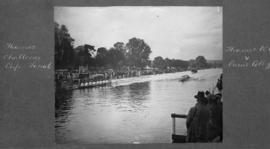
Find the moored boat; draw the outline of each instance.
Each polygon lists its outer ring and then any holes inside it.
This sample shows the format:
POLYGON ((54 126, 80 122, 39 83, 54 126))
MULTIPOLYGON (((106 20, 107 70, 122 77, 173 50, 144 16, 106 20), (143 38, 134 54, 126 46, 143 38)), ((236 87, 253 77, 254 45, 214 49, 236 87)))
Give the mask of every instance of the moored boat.
POLYGON ((105 80, 101 81, 97 81, 93 82, 81 83, 78 88, 80 89, 89 88, 100 86, 106 86, 111 84, 111 81, 109 80, 105 80))
POLYGON ((97 74, 93 75, 89 78, 91 79, 85 80, 81 83, 80 84, 78 88, 80 89, 89 88, 101 86, 106 86, 111 84, 111 80, 110 79, 106 79, 104 75, 102 74, 97 74))

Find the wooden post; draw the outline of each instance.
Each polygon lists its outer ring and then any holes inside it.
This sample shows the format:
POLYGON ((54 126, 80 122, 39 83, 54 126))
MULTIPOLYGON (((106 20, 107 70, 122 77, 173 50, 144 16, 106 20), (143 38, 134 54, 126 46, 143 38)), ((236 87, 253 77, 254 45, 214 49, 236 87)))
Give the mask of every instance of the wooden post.
POLYGON ((175 117, 172 117, 172 133, 174 136, 176 131, 175 128, 175 124, 176 120, 175 122, 175 117))

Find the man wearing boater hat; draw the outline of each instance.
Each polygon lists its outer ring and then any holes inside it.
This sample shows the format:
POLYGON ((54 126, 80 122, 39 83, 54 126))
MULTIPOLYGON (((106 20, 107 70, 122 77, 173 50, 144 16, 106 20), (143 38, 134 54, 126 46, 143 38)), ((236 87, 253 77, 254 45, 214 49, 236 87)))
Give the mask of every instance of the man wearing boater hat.
POLYGON ((194 96, 197 100, 197 104, 196 102, 195 106, 190 109, 188 114, 186 123, 187 131, 187 142, 206 142, 207 140, 207 126, 209 119, 209 111, 207 107, 207 100, 205 96, 203 91, 200 91, 194 96))

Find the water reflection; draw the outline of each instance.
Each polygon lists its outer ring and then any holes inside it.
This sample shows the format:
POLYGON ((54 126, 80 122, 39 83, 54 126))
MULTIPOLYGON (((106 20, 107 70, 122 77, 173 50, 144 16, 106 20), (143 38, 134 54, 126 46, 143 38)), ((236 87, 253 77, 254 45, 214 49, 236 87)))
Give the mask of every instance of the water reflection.
POLYGON ((73 95, 72 91, 68 91, 62 90, 57 92, 56 91, 55 98, 55 117, 57 117, 57 119, 55 127, 59 127, 62 126, 58 124, 63 124, 68 122, 68 119, 70 115, 73 104, 73 100, 72 95, 73 95))

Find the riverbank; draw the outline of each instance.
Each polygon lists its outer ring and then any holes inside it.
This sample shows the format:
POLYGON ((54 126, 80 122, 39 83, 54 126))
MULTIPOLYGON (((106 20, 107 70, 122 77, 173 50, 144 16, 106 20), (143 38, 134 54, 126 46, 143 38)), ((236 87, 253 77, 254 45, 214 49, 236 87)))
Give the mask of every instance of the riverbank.
MULTIPOLYGON (((128 78, 135 78, 139 77, 156 75, 167 74, 182 72, 190 72, 194 73, 193 70, 195 69, 190 69, 178 71, 174 70, 168 71, 163 71, 155 69, 141 70, 137 69, 125 71, 115 71, 112 69, 105 69, 97 71, 90 71, 86 68, 80 68, 79 70, 75 70, 71 71, 64 69, 56 70, 55 77, 56 88, 57 90, 66 89, 77 89, 81 87, 87 87, 89 83, 90 84, 92 84, 88 86, 94 87, 102 82, 101 84, 106 85, 110 84, 111 82, 115 82, 115 80, 122 80, 128 78), (106 82, 110 82, 108 83, 104 83, 106 82)), ((200 71, 205 69, 199 69, 196 71, 200 71)))

